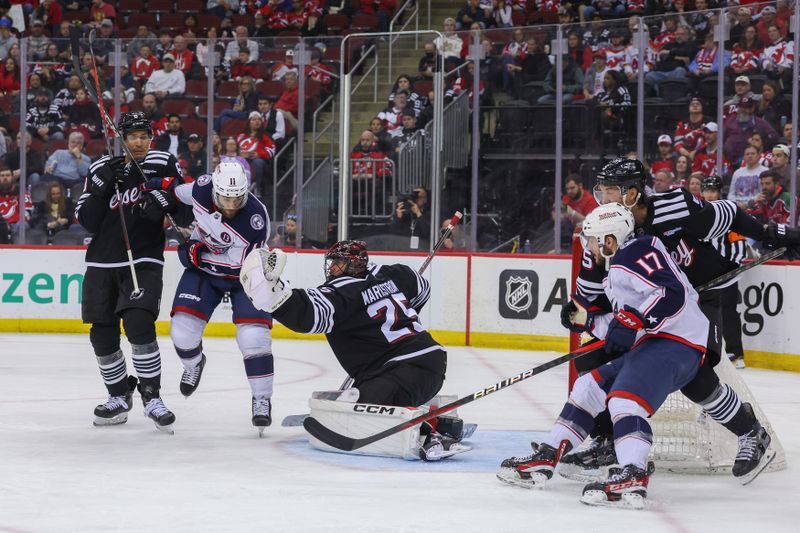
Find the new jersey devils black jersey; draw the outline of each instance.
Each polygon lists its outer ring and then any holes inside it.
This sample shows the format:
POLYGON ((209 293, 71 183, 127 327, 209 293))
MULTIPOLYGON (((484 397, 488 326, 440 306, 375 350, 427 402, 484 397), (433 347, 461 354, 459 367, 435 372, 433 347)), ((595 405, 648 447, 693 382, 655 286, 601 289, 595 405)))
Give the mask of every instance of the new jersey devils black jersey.
MULTIPOLYGON (((110 160, 110 156, 104 156, 91 165, 85 182, 84 191, 76 205, 76 216, 80 224, 94 235, 87 250, 86 259, 87 265, 102 268, 113 268, 127 265, 127 260, 119 213, 119 199, 115 193, 109 198, 100 198, 90 192, 90 180, 93 174, 110 160)), ((138 202, 142 195, 141 188, 142 179, 134 164, 127 164, 119 187, 134 263, 145 262, 163 264, 164 259, 163 252, 165 241, 163 221, 152 221, 142 216, 140 212, 132 210, 132 206, 138 202)), ((174 156, 166 152, 151 150, 140 164, 145 179, 174 177, 180 183, 182 179, 178 163, 174 156)))
POLYGON ((374 266, 369 269, 365 278, 341 276, 313 289, 294 289, 290 298, 273 313, 273 317, 291 329, 299 332, 324 333, 335 355, 344 369, 357 381, 364 376, 374 373, 395 362, 424 357, 442 348, 421 325, 417 315, 429 298, 429 282, 408 266, 397 264, 385 266, 374 266))

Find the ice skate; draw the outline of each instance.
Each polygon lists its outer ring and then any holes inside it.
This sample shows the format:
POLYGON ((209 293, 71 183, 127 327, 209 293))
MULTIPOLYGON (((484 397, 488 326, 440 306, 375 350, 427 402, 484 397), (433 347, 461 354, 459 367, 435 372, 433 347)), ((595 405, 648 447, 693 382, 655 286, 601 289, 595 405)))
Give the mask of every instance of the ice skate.
POLYGON ((192 394, 193 394, 199 385, 200 381, 206 361, 206 356, 203 354, 198 364, 192 368, 184 368, 184 370, 180 382, 180 392, 187 398, 192 394))
POLYGON ((102 426, 117 425, 125 423, 128 417, 128 413, 132 407, 132 398, 137 382, 137 378, 129 375, 128 380, 129 390, 126 394, 119 396, 115 396, 109 395, 106 402, 97 406, 94 411, 95 419, 92 424, 95 426, 102 426))
POLYGON ((472 448, 461 444, 455 439, 436 433, 431 433, 426 438, 424 442, 419 449, 419 458, 425 461, 432 462, 442 460, 457 454, 466 452, 471 450, 472 448))
POLYGON ((630 464, 623 467, 615 466, 609 469, 609 477, 604 481, 590 483, 585 486, 580 501, 586 505, 617 507, 633 509, 644 509, 646 500, 649 478, 654 471, 654 464, 649 462, 646 470, 630 464))
POLYGON ((559 463, 558 472, 562 477, 572 480, 586 482, 597 481, 608 477, 608 468, 617 463, 613 440, 604 436, 593 438, 586 447, 564 456, 559 463))
POLYGON ((760 423, 756 423, 756 427, 746 434, 739 437, 738 442, 738 452, 732 470, 733 475, 740 480, 743 485, 747 485, 751 482, 772 462, 776 455, 776 451, 770 447, 771 442, 771 438, 768 432, 762 427, 760 423))
POLYGON ((144 408, 144 415, 152 420, 158 430, 170 434, 174 434, 173 424, 175 420, 175 415, 167 409, 159 395, 159 390, 152 386, 143 386, 139 383, 139 391, 142 397, 144 408))
POLYGON ((552 477, 554 470, 561 457, 571 449, 571 444, 565 439, 560 445, 558 449, 544 443, 536 445, 533 454, 522 458, 513 457, 503 460, 501 467, 496 476, 499 480, 509 484, 526 488, 543 488, 552 477))
POLYGON ((271 425, 271 402, 270 398, 262 397, 252 397, 252 423, 257 429, 259 433, 259 437, 263 437, 264 430, 271 425))
POLYGON ((464 423, 462 419, 450 416, 441 416, 436 418, 436 429, 437 433, 450 438, 458 442, 468 439, 477 430, 477 424, 472 424, 464 423))
POLYGON ((743 369, 746 367, 743 355, 728 354, 729 359, 736 369, 743 369))

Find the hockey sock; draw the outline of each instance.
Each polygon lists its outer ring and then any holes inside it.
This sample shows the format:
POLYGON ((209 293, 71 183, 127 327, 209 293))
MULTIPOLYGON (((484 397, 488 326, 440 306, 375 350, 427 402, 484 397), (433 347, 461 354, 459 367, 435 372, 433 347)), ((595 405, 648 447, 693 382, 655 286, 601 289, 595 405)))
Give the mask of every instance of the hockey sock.
POLYGON ((752 410, 744 407, 735 391, 728 384, 720 383, 712 395, 707 399, 699 403, 708 415, 727 429, 738 436, 744 435, 751 430, 756 421, 755 417, 752 410))
POLYGON ((157 341, 155 341, 147 344, 132 344, 132 354, 133 364, 137 374, 143 386, 152 386, 160 390, 161 364, 160 352, 157 341))
POLYGON ((557 449, 563 440, 568 440, 572 445, 573 449, 578 447, 586 438, 593 425, 593 418, 591 414, 579 407, 571 403, 567 402, 553 427, 543 442, 557 449))
POLYGON ((647 457, 652 446, 653 436, 651 427, 645 419, 639 416, 630 415, 620 418, 613 426, 614 442, 617 458, 620 465, 633 464, 640 468, 645 469, 647 464, 647 457))
POLYGON ((264 397, 271 398, 273 391, 274 357, 271 353, 263 353, 250 356, 245 356, 244 361, 245 370, 247 375, 253 397, 264 397))
POLYGON ((109 355, 97 357, 98 364, 101 376, 106 387, 110 395, 115 396, 123 396, 128 392, 127 377, 127 368, 122 350, 118 350, 109 355))
POLYGON ((201 344, 195 348, 189 349, 188 350, 179 348, 176 344, 174 347, 185 369, 193 369, 200 363, 203 354, 202 349, 202 341, 201 344))

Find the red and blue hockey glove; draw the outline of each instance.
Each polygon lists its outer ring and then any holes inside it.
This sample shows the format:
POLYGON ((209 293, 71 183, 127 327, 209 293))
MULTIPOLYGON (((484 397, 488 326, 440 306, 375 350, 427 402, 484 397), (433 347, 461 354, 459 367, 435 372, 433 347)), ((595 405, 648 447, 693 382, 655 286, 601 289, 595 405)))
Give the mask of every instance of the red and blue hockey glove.
POLYGON ((159 190, 162 191, 172 191, 178 184, 174 177, 168 177, 164 178, 153 178, 149 179, 143 183, 141 185, 142 192, 147 192, 159 190))
POLYGON ((179 245, 177 251, 180 262, 187 268, 199 268, 201 260, 200 255, 201 252, 206 249, 206 245, 201 241, 193 240, 189 240, 185 243, 179 245))
POLYGON ((626 305, 614 314, 614 318, 609 325, 605 340, 605 351, 608 353, 625 352, 629 350, 635 343, 638 331, 644 328, 644 319, 638 311, 631 307, 626 305))

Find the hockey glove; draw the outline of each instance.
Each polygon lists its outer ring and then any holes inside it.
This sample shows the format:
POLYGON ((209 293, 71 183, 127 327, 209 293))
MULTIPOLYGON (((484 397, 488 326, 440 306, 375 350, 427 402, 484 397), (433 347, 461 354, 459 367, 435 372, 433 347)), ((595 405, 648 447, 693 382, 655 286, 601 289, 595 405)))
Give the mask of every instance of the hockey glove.
POLYGON ((125 158, 121 156, 117 157, 112 157, 92 174, 89 179, 91 193, 102 198, 109 198, 115 193, 115 184, 121 182, 124 176, 124 166, 125 158))
POLYGON ((203 242, 195 240, 188 240, 187 242, 178 246, 177 251, 180 262, 187 268, 199 268, 201 262, 200 253, 207 247, 203 242))
POLYGON ((152 178, 144 182, 141 186, 142 192, 159 191, 173 191, 175 187, 179 184, 174 177, 168 177, 164 178, 152 178))
POLYGON ((562 326, 573 332, 580 333, 586 332, 591 330, 593 325, 594 315, 601 310, 585 298, 576 294, 572 298, 568 303, 562 306, 560 315, 562 326))
POLYGON ((638 311, 627 305, 615 313, 614 318, 609 325, 605 340, 605 351, 608 353, 625 352, 629 350, 635 343, 638 331, 644 328, 644 319, 638 311))
POLYGON ((774 249, 786 245, 787 249, 782 258, 790 260, 800 259, 800 229, 796 228, 792 228, 784 224, 780 224, 770 223, 767 228, 763 240, 763 244, 768 248, 774 249))
POLYGON ((175 212, 177 205, 177 201, 174 195, 171 191, 154 190, 144 194, 135 206, 134 212, 139 213, 145 218, 154 222, 161 221, 166 214, 175 212))

